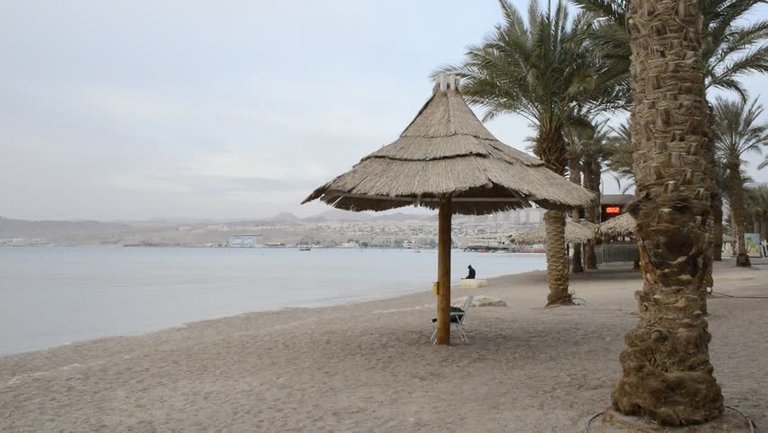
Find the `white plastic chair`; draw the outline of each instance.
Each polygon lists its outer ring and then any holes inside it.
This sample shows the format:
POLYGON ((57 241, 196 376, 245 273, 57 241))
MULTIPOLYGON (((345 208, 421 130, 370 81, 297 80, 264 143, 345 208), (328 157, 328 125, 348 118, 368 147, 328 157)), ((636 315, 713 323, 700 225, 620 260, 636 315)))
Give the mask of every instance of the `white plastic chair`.
MULTIPOLYGON (((466 297, 465 301, 462 307, 463 312, 456 312, 452 311, 450 314, 450 325, 457 329, 462 340, 467 344, 468 340, 463 328, 463 323, 469 310, 472 305, 473 296, 471 295, 466 297)), ((436 345, 437 328, 437 324, 435 319, 435 329, 430 339, 431 343, 436 345)))

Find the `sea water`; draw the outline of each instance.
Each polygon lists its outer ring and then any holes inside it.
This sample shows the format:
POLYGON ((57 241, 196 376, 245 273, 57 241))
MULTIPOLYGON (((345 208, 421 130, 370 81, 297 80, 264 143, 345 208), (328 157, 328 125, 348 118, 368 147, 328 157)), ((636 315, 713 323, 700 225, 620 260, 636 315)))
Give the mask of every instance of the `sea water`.
MULTIPOLYGON (((0 249, 0 355, 40 349, 87 339, 117 335, 135 335, 195 321, 252 312, 295 307, 315 307, 391 297, 430 289, 437 276, 437 254, 435 250, 323 249, 303 251, 291 248, 257 248, 253 249, 19 247, 0 249)), ((452 278, 454 282, 464 276, 470 263, 477 271, 477 279, 546 268, 544 254, 472 253, 452 250, 452 278)))

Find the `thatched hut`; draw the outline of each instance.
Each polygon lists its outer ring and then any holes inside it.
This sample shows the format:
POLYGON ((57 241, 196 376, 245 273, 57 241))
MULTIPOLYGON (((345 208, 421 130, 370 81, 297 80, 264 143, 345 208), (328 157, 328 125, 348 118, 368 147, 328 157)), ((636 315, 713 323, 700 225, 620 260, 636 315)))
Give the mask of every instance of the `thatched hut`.
POLYGON ((636 221, 634 217, 628 213, 625 213, 621 215, 610 219, 602 223, 597 226, 597 233, 599 237, 612 238, 623 236, 634 236, 634 231, 636 227, 636 221))
POLYGON ((432 96, 396 141, 365 157, 350 170, 315 190, 303 202, 319 199, 337 208, 356 211, 370 210, 379 211, 411 205, 439 209, 438 252, 438 344, 449 344, 451 214, 486 214, 529 206, 534 202, 543 207, 561 209, 587 205, 594 196, 588 191, 547 169, 542 161, 503 144, 486 129, 466 104, 458 90, 458 78, 440 75, 432 96))
MULTIPOLYGON (((596 225, 588 222, 575 222, 568 220, 565 227, 565 241, 568 243, 584 243, 595 238, 595 231, 596 225)), ((509 241, 513 243, 522 244, 534 244, 546 242, 546 234, 545 225, 543 224, 517 234, 509 236, 509 241)))

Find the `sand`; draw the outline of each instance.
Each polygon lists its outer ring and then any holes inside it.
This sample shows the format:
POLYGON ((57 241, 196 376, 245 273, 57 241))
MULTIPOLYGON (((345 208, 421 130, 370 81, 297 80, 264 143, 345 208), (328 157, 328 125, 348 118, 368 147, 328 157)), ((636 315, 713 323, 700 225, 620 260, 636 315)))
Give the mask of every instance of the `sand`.
MULTIPOLYGON (((543 271, 490 279, 487 287, 454 290, 454 297, 481 294, 505 299, 508 306, 473 308, 465 318, 469 344, 456 339, 450 348, 429 345, 436 300, 430 292, 379 301, 317 309, 297 309, 251 314, 196 323, 136 337, 113 337, 0 358, 0 431, 150 431, 453 432, 583 432, 586 420, 609 405, 611 389, 621 373, 617 358, 623 347, 623 335, 637 322, 633 292, 641 287, 639 274, 622 267, 574 277, 570 286, 587 305, 544 309, 546 285, 543 271)), ((717 297, 710 299, 711 358, 727 404, 749 415, 761 429, 768 429, 768 300, 717 297)), ((732 260, 716 266, 716 291, 739 296, 768 296, 768 265, 756 259, 756 267, 736 270, 732 260)))

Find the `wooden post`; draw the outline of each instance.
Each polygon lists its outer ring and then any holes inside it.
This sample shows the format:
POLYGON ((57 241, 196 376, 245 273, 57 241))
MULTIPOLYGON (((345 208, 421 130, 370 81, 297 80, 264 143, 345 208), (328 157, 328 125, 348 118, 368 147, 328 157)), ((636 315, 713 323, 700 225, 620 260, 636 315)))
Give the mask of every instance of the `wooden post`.
POLYGON ((450 344, 450 303, 451 299, 450 286, 451 258, 451 223, 452 213, 450 195, 440 199, 439 206, 438 249, 438 288, 439 292, 437 306, 437 336, 436 343, 439 345, 446 345, 450 344))

